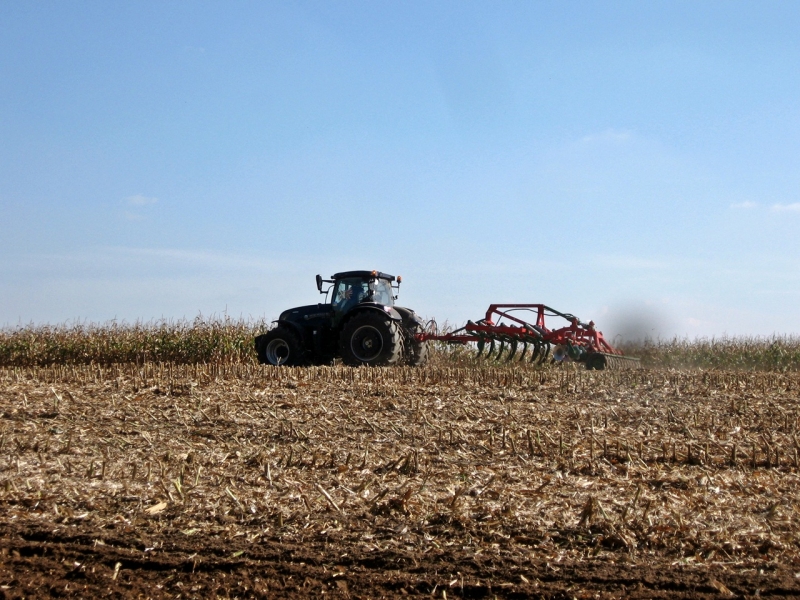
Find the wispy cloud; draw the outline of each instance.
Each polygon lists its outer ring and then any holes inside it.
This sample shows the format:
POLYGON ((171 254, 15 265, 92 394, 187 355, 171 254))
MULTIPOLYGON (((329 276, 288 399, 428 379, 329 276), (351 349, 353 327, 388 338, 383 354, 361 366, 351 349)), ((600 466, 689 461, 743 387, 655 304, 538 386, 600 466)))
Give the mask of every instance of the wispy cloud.
POLYGON ((734 203, 730 205, 730 208, 735 209, 751 209, 759 207, 758 203, 750 201, 744 201, 742 202, 734 203))
POLYGON ((145 206, 155 204, 158 202, 158 198, 154 197, 149 197, 139 194, 127 197, 126 201, 129 205, 136 206, 145 206))
POLYGON ((794 202, 796 203, 784 204, 774 204, 770 207, 772 212, 800 212, 800 202, 794 202))

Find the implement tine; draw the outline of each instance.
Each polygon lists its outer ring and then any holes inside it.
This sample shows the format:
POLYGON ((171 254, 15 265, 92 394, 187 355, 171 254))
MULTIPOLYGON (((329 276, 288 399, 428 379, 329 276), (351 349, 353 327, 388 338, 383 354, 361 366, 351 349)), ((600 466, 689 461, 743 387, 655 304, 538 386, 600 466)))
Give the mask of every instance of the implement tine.
POLYGON ((528 345, 528 341, 523 339, 522 344, 522 350, 520 354, 519 361, 520 362, 524 362, 525 358, 525 355, 527 351, 528 345))
POLYGON ((547 361, 551 348, 551 346, 549 342, 545 342, 543 345, 543 350, 539 359, 538 363, 541 364, 545 363, 547 361))
POLYGON ((505 348, 506 340, 504 339, 500 339, 500 344, 498 352, 496 358, 499 361, 501 359, 503 352, 505 348))
POLYGON ((518 341, 515 337, 510 340, 510 351, 506 359, 508 362, 512 361, 516 353, 518 346, 518 341))
POLYGON ((491 359, 495 351, 495 340, 494 338, 490 338, 491 341, 489 350, 486 356, 487 359, 491 359))
POLYGON ((534 348, 531 355, 530 362, 532 363, 536 363, 541 351, 541 341, 537 339, 533 342, 534 348))

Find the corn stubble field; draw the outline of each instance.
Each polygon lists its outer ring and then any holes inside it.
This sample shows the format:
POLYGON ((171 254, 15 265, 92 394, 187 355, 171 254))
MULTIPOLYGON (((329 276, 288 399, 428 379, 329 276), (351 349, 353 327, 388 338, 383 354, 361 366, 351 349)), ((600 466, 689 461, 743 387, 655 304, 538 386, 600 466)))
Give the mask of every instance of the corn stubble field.
POLYGON ((78 360, 14 366, 5 354, 0 372, 0 593, 7 597, 308 597, 563 598, 800 596, 800 530, 797 510, 800 409, 800 373, 786 366, 768 371, 677 369, 658 366, 627 372, 588 372, 572 367, 477 364, 464 355, 439 352, 430 367, 354 369, 342 367, 270 368, 254 364, 242 351, 242 357, 190 364, 151 361, 81 364, 78 360))

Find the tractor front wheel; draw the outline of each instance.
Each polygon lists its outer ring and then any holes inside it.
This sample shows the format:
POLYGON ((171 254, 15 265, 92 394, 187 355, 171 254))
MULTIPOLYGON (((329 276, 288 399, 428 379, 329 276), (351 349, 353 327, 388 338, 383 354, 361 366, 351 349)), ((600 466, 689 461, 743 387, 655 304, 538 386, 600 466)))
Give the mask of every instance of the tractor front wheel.
POLYGON ((256 338, 256 347, 259 363, 277 366, 297 366, 303 363, 303 350, 301 341, 291 329, 283 326, 278 326, 267 333, 256 338))
POLYGON ((340 353, 343 363, 350 366, 366 365, 370 366, 393 365, 398 363, 402 355, 402 347, 401 336, 397 323, 375 311, 361 312, 354 316, 345 324, 340 337, 340 353))

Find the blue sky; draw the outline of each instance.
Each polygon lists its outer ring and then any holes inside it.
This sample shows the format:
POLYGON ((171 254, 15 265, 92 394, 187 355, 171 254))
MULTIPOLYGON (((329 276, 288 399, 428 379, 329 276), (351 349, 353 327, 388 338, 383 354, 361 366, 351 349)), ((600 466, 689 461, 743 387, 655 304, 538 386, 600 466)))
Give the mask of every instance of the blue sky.
POLYGON ((800 324, 800 3, 786 2, 368 2, 15 2, 0 4, 0 325, 87 320, 144 320, 212 315, 273 319, 285 307, 318 301, 313 276, 361 267, 404 275, 400 301, 428 317, 457 324, 480 317, 490 302, 540 302, 577 314, 613 334, 637 326, 652 335, 793 334, 800 324))

